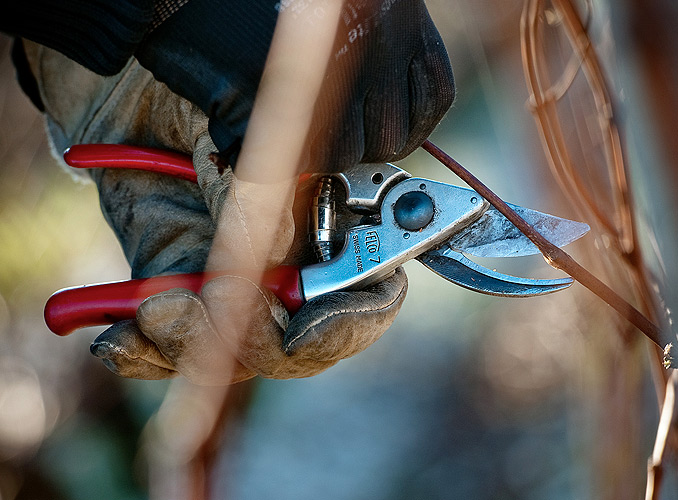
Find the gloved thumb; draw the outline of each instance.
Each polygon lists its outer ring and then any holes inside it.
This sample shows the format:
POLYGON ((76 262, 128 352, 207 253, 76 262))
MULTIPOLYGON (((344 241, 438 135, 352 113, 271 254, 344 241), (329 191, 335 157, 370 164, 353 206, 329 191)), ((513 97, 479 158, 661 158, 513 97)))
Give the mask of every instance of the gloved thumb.
POLYGON ((230 269, 266 269, 280 264, 286 257, 294 239, 295 227, 292 209, 294 200, 297 178, 280 179, 270 182, 252 182, 239 179, 230 168, 217 165, 209 158, 217 150, 208 134, 204 133, 197 140, 193 158, 194 165, 205 200, 217 228, 208 263, 208 268, 217 270, 230 269))

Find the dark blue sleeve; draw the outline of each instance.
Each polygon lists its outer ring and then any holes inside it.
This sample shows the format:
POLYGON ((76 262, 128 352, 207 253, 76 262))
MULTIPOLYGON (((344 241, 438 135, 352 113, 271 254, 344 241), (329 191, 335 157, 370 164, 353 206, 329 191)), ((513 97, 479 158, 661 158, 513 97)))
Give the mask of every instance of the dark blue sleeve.
POLYGON ((0 31, 31 40, 61 52, 87 68, 101 75, 112 75, 117 73, 124 67, 146 34, 152 21, 154 12, 154 0, 24 0, 9 2, 3 9, 3 13, 0 17, 0 31))

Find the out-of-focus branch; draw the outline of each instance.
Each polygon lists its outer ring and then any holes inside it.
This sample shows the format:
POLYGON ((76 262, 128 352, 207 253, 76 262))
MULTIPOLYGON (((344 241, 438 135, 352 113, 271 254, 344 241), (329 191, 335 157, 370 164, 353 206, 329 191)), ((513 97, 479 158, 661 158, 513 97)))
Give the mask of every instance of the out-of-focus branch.
MULTIPOLYGON (((664 338, 658 346, 664 345, 663 366, 677 367, 671 351, 674 335, 666 328, 665 335, 655 326, 661 317, 660 298, 654 288, 639 245, 623 141, 616 120, 613 102, 607 81, 586 24, 582 20, 573 0, 525 0, 521 28, 523 63, 526 81, 530 94, 530 102, 548 161, 552 171, 569 197, 594 225, 598 225, 600 236, 611 242, 609 260, 618 262, 616 272, 625 275, 647 315, 654 320, 657 339, 664 338), (576 64, 575 71, 567 81, 565 87, 549 78, 549 59, 554 55, 545 42, 547 32, 555 36, 557 49, 565 46, 576 64), (580 144, 566 141, 562 113, 566 103, 576 119, 575 128, 580 144), (590 161, 584 145, 594 137, 598 142, 594 145, 605 154, 601 162, 590 161), (585 78, 584 95, 575 94, 572 86, 577 72, 585 78), (609 186, 589 182, 599 174, 607 174, 609 186), (577 106, 582 95, 589 98, 591 111, 586 109, 586 104, 577 106), (604 192, 612 196, 605 204, 604 192), (564 99, 567 92, 570 100, 564 99)), ((651 360, 659 404, 663 405, 654 453, 649 463, 646 500, 658 498, 662 478, 664 450, 676 450, 676 434, 671 425, 675 411, 675 386, 678 375, 661 370, 660 355, 653 349, 651 360)), ((641 8, 645 12, 647 6, 645 2, 641 8)))
MULTIPOLYGON (((634 207, 629 185, 623 142, 616 121, 613 102, 607 81, 585 23, 571 0, 526 0, 521 25, 523 59, 526 81, 530 95, 530 103, 551 169, 564 191, 579 209, 588 215, 587 222, 594 222, 611 242, 612 247, 623 260, 625 269, 643 305, 646 314, 657 324, 659 316, 657 302, 639 246, 634 216, 634 207), (604 161, 581 164, 573 159, 571 145, 566 139, 557 104, 570 89, 578 70, 585 77, 592 103, 593 127, 600 130, 600 146, 604 154, 604 161), (567 40, 573 55, 564 75, 569 78, 555 82, 548 74, 549 61, 544 33, 550 13, 552 26, 559 26, 563 39, 567 40), (609 206, 602 205, 600 193, 596 191, 600 186, 589 186, 585 177, 590 174, 587 169, 601 171, 609 176, 609 189, 612 196, 609 206)), ((657 344, 666 350, 672 338, 661 336, 661 331, 657 330, 657 344)), ((660 388, 664 386, 667 377, 662 377, 660 388)))
POLYGON ((553 0, 553 4, 576 58, 569 67, 582 71, 590 88, 595 108, 595 117, 602 133, 601 139, 607 162, 605 166, 610 178, 614 210, 600 206, 599 197, 587 187, 582 166, 573 161, 570 151, 571 145, 565 137, 557 104, 569 88, 574 76, 564 82, 553 82, 548 75, 548 62, 542 30, 543 20, 544 0, 526 0, 521 26, 523 62, 530 99, 531 110, 535 116, 548 161, 555 176, 566 194, 574 201, 576 206, 585 208, 611 236, 621 255, 631 255, 637 247, 632 203, 628 182, 621 139, 615 119, 614 104, 609 94, 607 82, 584 24, 570 0, 553 0))
POLYGON ((676 403, 676 389, 678 385, 678 371, 674 371, 672 375, 668 380, 654 447, 652 455, 648 462, 648 473, 645 500, 659 500, 662 479, 665 461, 665 453, 667 449, 667 442, 669 439, 671 429, 676 426, 676 420, 678 413, 676 403))
POLYGON ((678 115, 675 111, 678 107, 678 93, 676 93, 676 67, 678 67, 678 55, 676 51, 678 44, 678 33, 675 28, 676 8, 672 0, 631 0, 627 2, 629 10, 627 17, 634 47, 638 52, 637 60, 640 65, 640 77, 643 87, 643 94, 652 111, 652 119, 658 124, 653 129, 659 136, 665 167, 661 172, 663 179, 670 184, 670 192, 675 192, 678 185, 678 144, 675 138, 675 132, 678 128, 678 115))
POLYGON ((186 467, 191 477, 190 492, 192 500, 215 498, 212 489, 212 473, 220 451, 229 441, 237 436, 239 428, 239 422, 247 411, 256 383, 256 379, 249 379, 224 389, 224 396, 220 403, 216 401, 218 408, 214 422, 207 435, 203 437, 197 450, 193 454, 186 467))

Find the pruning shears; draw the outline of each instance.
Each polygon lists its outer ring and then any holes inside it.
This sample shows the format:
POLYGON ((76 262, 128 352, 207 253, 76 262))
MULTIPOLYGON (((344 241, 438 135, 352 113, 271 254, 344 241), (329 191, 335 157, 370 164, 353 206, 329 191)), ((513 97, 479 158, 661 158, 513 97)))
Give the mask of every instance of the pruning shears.
MULTIPOLYGON (((302 267, 281 266, 265 273, 261 284, 270 289, 293 315, 306 301, 330 292, 363 287, 382 279, 407 260, 415 259, 448 281, 480 293, 510 297, 530 297, 554 292, 570 287, 572 278, 550 279, 535 279, 510 276, 484 267, 470 260, 467 255, 482 257, 504 257, 536 254, 540 251, 517 228, 473 190, 433 180, 413 177, 406 171, 390 164, 361 164, 340 173, 320 178, 311 213, 311 238, 320 262, 302 267), (342 249, 335 255, 331 250, 335 222, 333 185, 343 184, 346 205, 353 212, 369 216, 367 222, 347 229, 342 249)), ((205 282, 223 273, 182 274, 74 287, 61 290, 52 295, 45 306, 45 319, 49 328, 58 335, 66 335, 81 327, 108 324, 135 317, 138 306, 150 295, 174 288, 186 288, 198 293, 205 282)), ((63 155, 67 163, 79 168, 133 168, 154 171, 197 182, 190 156, 167 151, 119 145, 97 145, 75 145, 63 155)), ((511 204, 517 213, 556 246, 561 247, 583 236, 589 229, 588 225, 511 204)))

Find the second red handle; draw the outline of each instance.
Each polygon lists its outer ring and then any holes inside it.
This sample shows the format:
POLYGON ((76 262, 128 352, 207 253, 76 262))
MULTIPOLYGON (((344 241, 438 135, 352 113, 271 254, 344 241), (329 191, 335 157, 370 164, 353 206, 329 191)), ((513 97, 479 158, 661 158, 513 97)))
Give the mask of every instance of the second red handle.
MULTIPOLYGON (((214 272, 172 275, 74 287, 61 290, 52 295, 45 305, 44 315, 47 326, 57 335, 65 336, 80 328, 111 324, 122 320, 135 318, 137 308, 149 296, 174 288, 185 288, 199 294, 205 282, 225 273, 214 272)), ((261 284, 271 290, 281 301, 291 315, 297 312, 304 302, 299 275, 299 268, 292 266, 281 266, 265 273, 261 284)))

